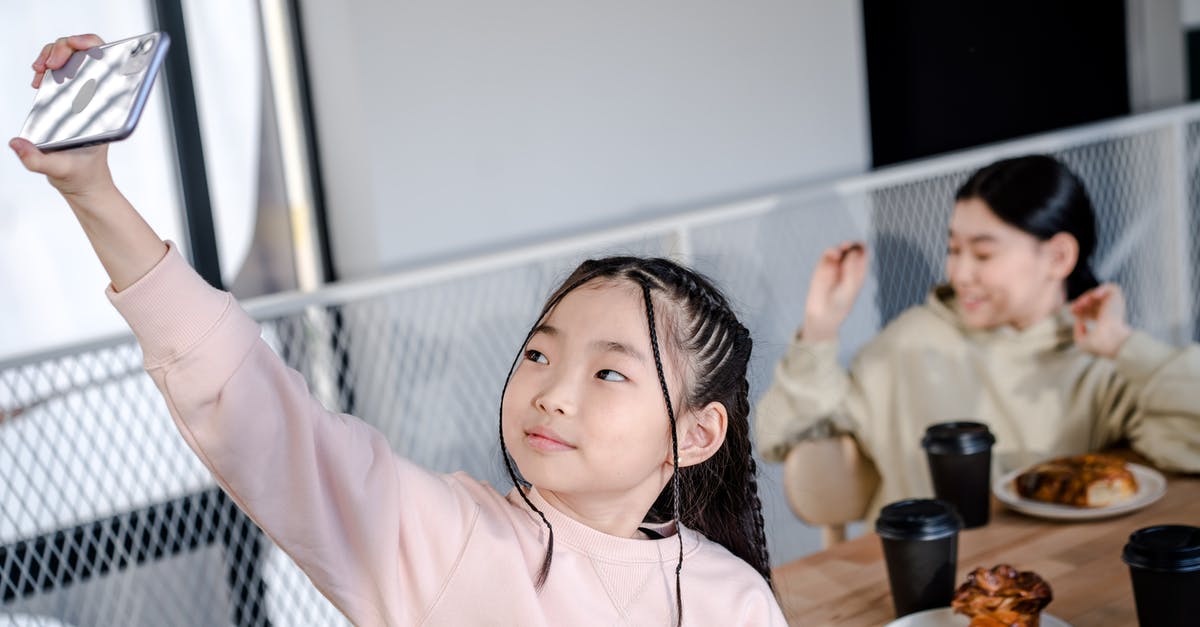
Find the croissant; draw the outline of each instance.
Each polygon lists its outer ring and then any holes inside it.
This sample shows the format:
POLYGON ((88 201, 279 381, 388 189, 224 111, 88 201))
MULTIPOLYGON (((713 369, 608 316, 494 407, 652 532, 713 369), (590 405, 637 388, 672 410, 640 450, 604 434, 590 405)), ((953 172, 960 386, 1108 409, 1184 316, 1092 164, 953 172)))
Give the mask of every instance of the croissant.
POLYGON ((969 574, 966 581, 956 590, 951 606, 956 612, 971 617, 970 627, 1038 627, 1041 611, 1052 601, 1053 595, 1049 584, 1033 571, 1019 571, 1007 564, 1001 564, 989 569, 980 566, 969 574))
POLYGON ((1040 501, 1090 508, 1111 506, 1135 496, 1138 488, 1137 481, 1122 459, 1109 455, 1090 453, 1059 458, 1036 464, 1015 478, 1015 489, 1020 496, 1040 501))

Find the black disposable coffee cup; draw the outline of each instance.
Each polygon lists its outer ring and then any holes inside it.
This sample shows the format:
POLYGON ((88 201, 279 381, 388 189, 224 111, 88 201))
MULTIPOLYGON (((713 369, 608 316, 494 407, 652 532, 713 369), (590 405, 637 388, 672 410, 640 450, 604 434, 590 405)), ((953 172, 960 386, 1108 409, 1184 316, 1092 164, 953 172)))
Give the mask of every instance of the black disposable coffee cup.
POLYGON ((965 528, 979 527, 987 524, 990 512, 991 451, 995 438, 986 425, 978 422, 957 421, 934 424, 927 428, 922 441, 926 454, 935 496, 954 505, 962 517, 965 528))
POLYGON ((1184 525, 1159 525, 1140 529, 1132 533, 1123 551, 1122 560, 1129 565, 1139 625, 1159 627, 1194 626, 1200 623, 1200 527, 1184 525))
POLYGON ((934 499, 906 499, 884 506, 876 522, 876 533, 881 537, 893 603, 897 617, 928 609, 949 606, 953 596, 957 564, 957 541, 962 522, 958 513, 951 503, 934 499))

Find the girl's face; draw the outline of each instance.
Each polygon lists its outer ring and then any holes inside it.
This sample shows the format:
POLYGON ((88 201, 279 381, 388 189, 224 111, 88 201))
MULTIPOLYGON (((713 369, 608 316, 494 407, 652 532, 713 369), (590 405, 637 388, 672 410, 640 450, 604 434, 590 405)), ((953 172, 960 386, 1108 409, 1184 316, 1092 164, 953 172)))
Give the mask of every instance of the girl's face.
MULTIPOLYGON (((587 497, 589 504, 636 505, 644 511, 659 493, 672 473, 669 421, 652 352, 641 286, 625 282, 585 284, 566 295, 533 334, 503 398, 503 439, 522 474, 542 492, 553 492, 557 498, 587 497)), ((680 384, 660 343, 664 371, 675 404, 680 384)))
POLYGON ((1053 313, 1065 300, 1063 280, 1071 267, 1064 268, 1061 238, 1044 242, 998 218, 983 200, 973 198, 957 202, 951 218, 948 253, 946 265, 947 277, 956 294, 956 305, 962 318, 969 328, 988 329, 1008 325, 1022 330, 1053 313))

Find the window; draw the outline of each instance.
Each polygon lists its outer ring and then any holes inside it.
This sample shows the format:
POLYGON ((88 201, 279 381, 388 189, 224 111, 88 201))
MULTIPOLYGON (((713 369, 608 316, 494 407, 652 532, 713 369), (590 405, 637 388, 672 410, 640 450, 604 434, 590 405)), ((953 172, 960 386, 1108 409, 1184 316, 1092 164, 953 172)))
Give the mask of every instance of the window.
MULTIPOLYGON (((42 177, 27 172, 7 149, 0 163, 0 287, 4 295, 0 310, 0 358, 71 344, 123 331, 125 327, 102 293, 108 280, 67 205, 42 177)), ((8 2, 0 26, 0 40, 5 41, 0 69, 0 117, 10 137, 18 133, 33 99, 31 63, 44 44, 66 34, 94 32, 112 41, 154 30, 149 3, 137 0, 94 2, 72 0, 54 3, 8 2)), ((160 83, 155 86, 137 130, 130 138, 110 148, 111 169, 123 192, 161 234, 185 247, 174 152, 165 91, 160 83)))

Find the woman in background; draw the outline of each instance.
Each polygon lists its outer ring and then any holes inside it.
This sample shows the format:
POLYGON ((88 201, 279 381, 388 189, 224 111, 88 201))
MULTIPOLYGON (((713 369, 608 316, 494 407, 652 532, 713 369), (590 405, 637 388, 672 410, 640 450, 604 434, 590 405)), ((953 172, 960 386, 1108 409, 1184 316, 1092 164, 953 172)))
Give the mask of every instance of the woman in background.
POLYGON ((869 522, 883 504, 903 498, 933 495, 920 439, 928 424, 965 418, 986 423, 997 438, 994 455, 1005 469, 1017 468, 1050 457, 1096 450, 1124 440, 1161 469, 1200 472, 1200 351, 1195 344, 1174 348, 1128 326, 1121 289, 1113 283, 1099 284, 1087 263, 1096 242, 1094 211, 1083 184, 1066 166, 1049 156, 1033 155, 999 161, 974 173, 958 191, 951 219, 946 264, 947 283, 934 288, 924 304, 907 309, 858 352, 847 371, 837 363, 837 331, 849 313, 866 275, 866 248, 860 243, 845 243, 825 251, 814 272, 807 297, 804 323, 776 370, 772 384, 757 406, 757 440, 765 460, 782 461, 795 443, 849 432, 878 471, 882 481, 865 508, 869 522))

